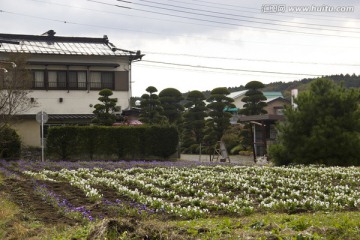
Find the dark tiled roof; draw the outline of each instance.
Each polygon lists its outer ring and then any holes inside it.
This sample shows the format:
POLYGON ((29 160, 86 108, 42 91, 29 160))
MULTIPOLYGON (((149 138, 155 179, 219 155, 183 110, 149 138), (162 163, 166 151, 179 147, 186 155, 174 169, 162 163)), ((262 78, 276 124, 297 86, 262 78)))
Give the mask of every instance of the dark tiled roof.
POLYGON ((90 120, 94 118, 96 116, 93 114, 49 114, 49 120, 83 120, 90 120))
POLYGON ((239 118, 240 122, 258 121, 280 121, 285 119, 284 115, 276 115, 266 114, 264 115, 258 115, 244 116, 240 116, 239 118))
POLYGON ((106 35, 102 38, 72 37, 54 36, 55 32, 48 31, 45 35, 31 35, 9 34, 0 34, 0 52, 11 53, 25 53, 46 54, 69 55, 92 55, 115 56, 132 56, 132 57, 140 55, 140 53, 116 48, 112 43, 110 43, 106 35))
MULTIPOLYGON (((93 114, 48 114, 48 119, 51 120, 90 120, 94 118, 96 116, 93 114)), ((36 114, 24 114, 22 115, 18 115, 16 116, 22 119, 36 119, 36 114)))

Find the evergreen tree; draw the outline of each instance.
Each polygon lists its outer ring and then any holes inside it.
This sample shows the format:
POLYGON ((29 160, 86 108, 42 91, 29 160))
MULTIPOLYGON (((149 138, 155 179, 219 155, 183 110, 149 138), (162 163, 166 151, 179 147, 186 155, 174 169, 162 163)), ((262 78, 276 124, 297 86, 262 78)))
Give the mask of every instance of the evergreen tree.
POLYGON ((205 102, 204 103, 205 98, 204 94, 197 90, 189 92, 186 99, 188 102, 184 105, 186 109, 184 115, 183 138, 183 142, 182 146, 186 152, 193 153, 198 151, 199 144, 203 143, 203 139, 205 124, 205 117, 207 116, 206 111, 207 110, 205 102))
MULTIPOLYGON (((245 89, 247 89, 245 96, 241 101, 245 103, 243 107, 239 112, 244 115, 256 115, 265 114, 268 112, 263 109, 267 104, 264 101, 268 99, 264 95, 260 90, 260 89, 265 87, 265 85, 258 81, 251 81, 245 85, 245 89)), ((247 150, 251 147, 253 147, 253 137, 251 133, 251 123, 246 123, 241 131, 239 136, 240 140, 239 148, 243 150, 247 150)))
POLYGON ((117 109, 116 104, 118 99, 114 98, 110 98, 113 94, 112 90, 108 89, 104 89, 99 92, 100 97, 97 99, 102 103, 98 103, 94 105, 95 110, 93 112, 95 115, 95 119, 94 117, 93 122, 98 124, 101 125, 106 125, 110 126, 111 125, 116 121, 116 117, 114 113, 117 109))
POLYGON ((289 108, 284 111, 286 121, 278 127, 279 131, 279 144, 271 147, 270 154, 278 165, 294 163, 307 164, 341 165, 345 166, 354 165, 360 165, 360 118, 359 103, 360 95, 358 89, 347 89, 334 83, 327 79, 319 79, 312 83, 310 91, 301 93, 296 100, 298 108, 294 109, 289 108))
POLYGON ((141 99, 140 106, 141 108, 140 121, 150 124, 161 124, 167 122, 166 118, 163 114, 163 109, 160 102, 158 95, 156 94, 157 90, 154 86, 150 86, 145 90, 149 93, 141 95, 141 99))
POLYGON ((265 114, 268 112, 267 111, 263 109, 267 104, 263 101, 267 100, 267 99, 264 95, 259 89, 264 88, 264 84, 258 81, 251 81, 244 86, 247 90, 246 94, 245 92, 245 97, 241 101, 245 103, 243 109, 240 110, 240 113, 244 115, 254 115, 265 114))
POLYGON ((222 87, 216 88, 211 91, 211 95, 207 100, 208 103, 207 108, 210 109, 209 116, 212 119, 208 121, 208 126, 212 127, 214 132, 214 137, 216 138, 215 141, 220 141, 222 136, 224 132, 230 125, 230 119, 233 114, 223 111, 227 107, 231 107, 229 108, 236 107, 231 103, 235 100, 226 96, 230 94, 229 89, 222 87))
POLYGON ((180 101, 184 99, 183 98, 181 92, 174 88, 167 88, 162 90, 159 94, 159 99, 161 103, 161 105, 164 110, 164 114, 167 118, 170 124, 177 124, 181 123, 182 119, 182 112, 184 111, 184 107, 180 104, 180 101))

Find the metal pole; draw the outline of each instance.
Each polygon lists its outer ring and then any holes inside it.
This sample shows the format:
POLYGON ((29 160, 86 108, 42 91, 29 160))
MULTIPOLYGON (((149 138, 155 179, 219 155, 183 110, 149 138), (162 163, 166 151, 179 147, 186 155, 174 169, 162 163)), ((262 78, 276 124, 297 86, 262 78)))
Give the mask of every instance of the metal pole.
POLYGON ((256 138, 255 131, 256 133, 255 124, 253 126, 250 122, 250 128, 251 134, 253 138, 253 142, 252 146, 253 152, 253 159, 256 164, 256 138))
POLYGON ((41 144, 42 152, 41 161, 44 162, 44 114, 42 109, 41 114, 41 144))
POLYGON ((199 161, 201 162, 202 148, 201 142, 200 144, 200 150, 199 148, 200 152, 199 157, 199 161))

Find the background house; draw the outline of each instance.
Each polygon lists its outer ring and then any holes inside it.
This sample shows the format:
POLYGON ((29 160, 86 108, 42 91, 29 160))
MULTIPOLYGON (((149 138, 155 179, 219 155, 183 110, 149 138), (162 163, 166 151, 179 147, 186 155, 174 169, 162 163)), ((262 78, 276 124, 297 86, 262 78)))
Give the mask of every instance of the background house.
POLYGON ((69 124, 89 124, 94 116, 92 112, 99 96, 98 94, 101 89, 107 88, 113 91, 113 97, 118 99, 119 112, 129 107, 131 92, 131 62, 141 60, 143 55, 139 51, 135 52, 116 48, 108 39, 106 35, 101 38, 73 37, 55 36, 55 31, 51 30, 41 35, 0 34, 0 60, 7 60, 13 54, 26 53, 27 68, 32 71, 32 81, 29 85, 31 89, 30 96, 30 101, 34 103, 33 107, 19 116, 20 121, 16 122, 14 126, 18 131, 24 144, 30 146, 40 146, 40 126, 35 118, 36 112, 45 111, 48 115, 48 121, 46 126, 69 124))
MULTIPOLYGON (((268 99, 266 100, 267 106, 263 109, 266 110, 268 115, 283 115, 283 111, 285 107, 291 105, 290 101, 284 98, 281 92, 263 92, 264 96, 268 99)), ((237 107, 235 108, 229 108, 224 110, 227 111, 233 114, 233 116, 230 120, 232 124, 236 124, 240 118, 241 117, 238 113, 239 110, 243 108, 245 103, 241 101, 245 97, 245 93, 248 91, 244 90, 240 91, 234 92, 228 95, 228 97, 235 99, 234 100, 233 104, 237 107)))
POLYGON ((255 158, 266 155, 268 147, 275 141, 277 134, 275 126, 278 121, 284 120, 283 111, 286 106, 290 106, 291 102, 283 97, 282 92, 263 92, 264 96, 268 99, 266 100, 267 106, 263 109, 267 111, 267 114, 247 116, 242 115, 238 114, 238 110, 242 109, 245 103, 242 100, 247 90, 242 91, 234 92, 227 96, 233 97, 236 110, 232 109, 227 109, 228 111, 233 113, 233 117, 229 120, 234 124, 239 122, 242 123, 250 123, 252 129, 254 149, 254 156, 255 158))

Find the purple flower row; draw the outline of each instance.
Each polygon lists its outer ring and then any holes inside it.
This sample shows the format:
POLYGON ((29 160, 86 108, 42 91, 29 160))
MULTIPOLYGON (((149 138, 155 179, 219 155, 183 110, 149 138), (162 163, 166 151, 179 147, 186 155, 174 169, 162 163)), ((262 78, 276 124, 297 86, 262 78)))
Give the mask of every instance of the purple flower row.
POLYGON ((74 170, 80 168, 101 168, 107 170, 114 170, 118 168, 124 169, 128 169, 138 167, 144 168, 163 167, 186 167, 209 166, 218 165, 222 163, 206 162, 198 162, 176 161, 115 161, 117 162, 109 161, 84 161, 70 162, 66 161, 52 162, 39 162, 19 160, 16 163, 3 161, 0 160, 0 165, 7 166, 11 169, 19 171, 39 171, 44 169, 56 171, 62 169, 74 170))
POLYGON ((60 209, 66 213, 79 213, 81 214, 83 218, 93 221, 94 219, 92 215, 91 217, 91 213, 89 209, 88 211, 85 206, 77 207, 73 206, 69 201, 61 197, 55 193, 49 190, 45 184, 41 184, 41 185, 36 183, 34 187, 34 191, 36 192, 41 196, 42 200, 49 203, 55 207, 59 209, 60 209))

